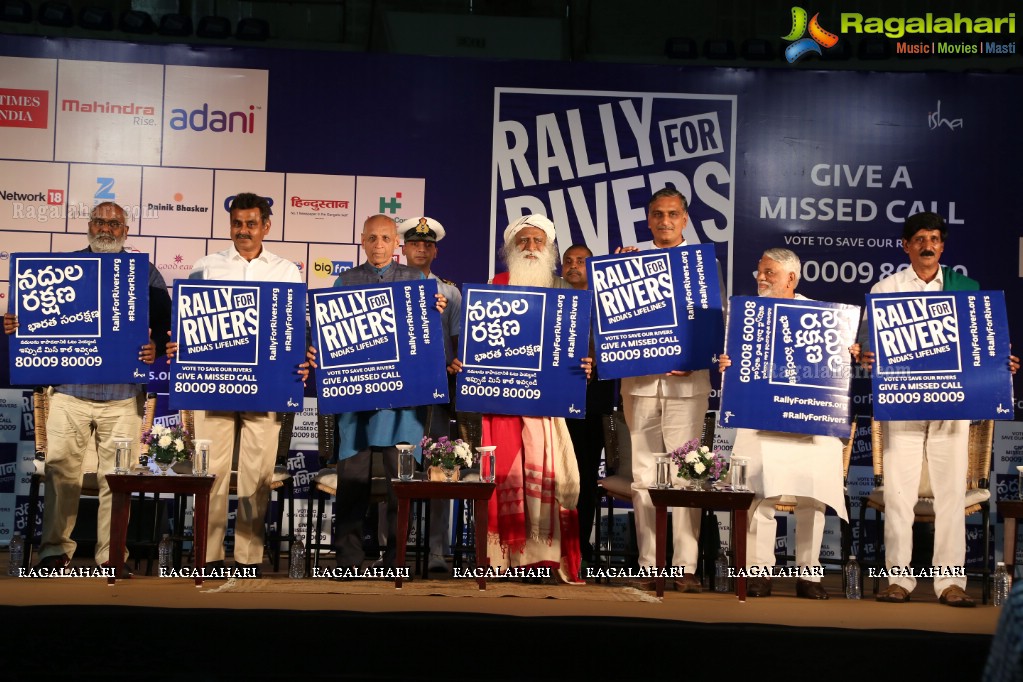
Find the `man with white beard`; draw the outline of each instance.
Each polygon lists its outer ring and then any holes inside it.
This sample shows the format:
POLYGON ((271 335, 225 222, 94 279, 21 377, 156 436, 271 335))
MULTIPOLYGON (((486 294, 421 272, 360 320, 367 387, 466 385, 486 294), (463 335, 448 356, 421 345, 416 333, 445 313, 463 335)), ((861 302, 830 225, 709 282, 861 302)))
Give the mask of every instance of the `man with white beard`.
MULTIPOLYGON (((125 439, 137 444, 140 439, 142 402, 145 386, 140 384, 66 384, 50 387, 49 411, 46 423, 48 442, 44 478, 45 499, 39 562, 36 568, 59 569, 69 566, 77 545, 70 537, 76 522, 82 486, 83 466, 90 439, 95 441, 98 458, 99 506, 97 525, 96 563, 105 567, 115 567, 120 578, 131 576, 124 557, 109 558, 109 542, 112 496, 105 476, 114 469, 114 441, 125 439)), ((102 202, 91 211, 87 234, 89 246, 79 252, 106 253, 123 252, 128 230, 126 212, 114 202, 102 202)), ((153 264, 149 262, 149 317, 151 338, 165 345, 170 325, 170 300, 164 279, 153 264)), ((151 340, 139 349, 139 358, 149 365, 156 356, 156 344, 151 340)), ((17 316, 7 313, 4 317, 4 332, 11 335, 18 327, 17 316)))
MULTIPOLYGON (((483 415, 483 445, 496 445, 496 492, 489 500, 488 557, 496 569, 520 568, 552 569, 562 581, 580 585, 580 554, 576 505, 579 493, 579 474, 571 439, 564 418, 483 415)), ((495 276, 492 284, 572 289, 571 285, 553 273, 558 260, 553 223, 543 216, 535 214, 514 220, 506 229, 501 255, 509 270, 495 276)), ((589 379, 592 361, 584 357, 582 364, 589 379)))

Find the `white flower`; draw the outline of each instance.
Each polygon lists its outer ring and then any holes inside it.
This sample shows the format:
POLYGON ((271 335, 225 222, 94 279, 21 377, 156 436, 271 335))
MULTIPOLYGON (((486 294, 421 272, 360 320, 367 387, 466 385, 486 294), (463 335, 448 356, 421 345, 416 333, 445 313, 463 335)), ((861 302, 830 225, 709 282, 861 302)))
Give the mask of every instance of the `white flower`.
POLYGON ((184 444, 181 438, 174 439, 174 445, 176 452, 182 452, 184 449, 184 444))
POLYGON ((151 429, 151 433, 156 436, 160 436, 169 430, 161 424, 154 424, 151 429))
POLYGON ((160 436, 157 443, 159 447, 165 448, 171 445, 172 439, 169 435, 164 434, 160 436))
POLYGON ((688 464, 693 464, 700 461, 699 456, 697 452, 690 452, 686 454, 684 461, 688 464))
POLYGON ((703 474, 706 470, 706 468, 702 462, 697 462, 693 465, 693 469, 696 474, 703 474))

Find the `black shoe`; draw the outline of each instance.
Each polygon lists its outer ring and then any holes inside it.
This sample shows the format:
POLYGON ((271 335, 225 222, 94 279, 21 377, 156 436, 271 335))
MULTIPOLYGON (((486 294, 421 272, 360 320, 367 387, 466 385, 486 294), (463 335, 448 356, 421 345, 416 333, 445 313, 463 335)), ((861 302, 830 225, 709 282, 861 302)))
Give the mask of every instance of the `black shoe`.
POLYGON ((226 579, 225 571, 226 567, 224 560, 215 560, 204 564, 203 573, 204 580, 222 580, 226 579))
POLYGON ((829 595, 823 587, 820 582, 815 582, 799 578, 796 584, 796 597, 803 598, 821 600, 825 600, 829 599, 829 595))
MULTIPOLYGON (((134 574, 126 562, 123 566, 117 569, 115 577, 117 579, 128 579, 132 578, 134 574)), ((113 567, 109 561, 99 565, 102 569, 109 569, 113 567)))
POLYGON ((247 564, 236 562, 234 566, 236 573, 234 577, 249 579, 262 577, 262 572, 259 564, 247 564))
POLYGON ((67 568, 70 564, 71 560, 66 554, 61 554, 59 555, 53 555, 42 558, 33 568, 33 570, 45 569, 50 571, 67 568))
POLYGON ((751 597, 767 597, 771 595, 772 587, 770 578, 761 576, 751 577, 747 579, 747 595, 751 597))

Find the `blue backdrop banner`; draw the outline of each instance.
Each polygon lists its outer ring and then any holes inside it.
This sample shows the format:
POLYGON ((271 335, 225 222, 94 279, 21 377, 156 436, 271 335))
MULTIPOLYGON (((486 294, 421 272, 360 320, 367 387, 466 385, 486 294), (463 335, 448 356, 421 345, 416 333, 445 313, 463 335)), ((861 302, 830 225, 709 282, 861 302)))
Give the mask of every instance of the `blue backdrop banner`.
POLYGON ((585 416, 586 394, 586 378, 580 362, 588 353, 591 294, 587 291, 514 286, 464 285, 463 290, 463 320, 460 358, 464 367, 457 377, 457 404, 459 410, 495 414, 581 418, 585 416))
POLYGON ((435 306, 437 289, 435 279, 342 287, 310 291, 309 304, 312 315, 314 345, 318 351, 316 377, 318 408, 324 414, 419 406, 449 401, 441 317, 435 306))
POLYGON ((867 295, 870 342, 876 355, 873 375, 874 417, 880 420, 1011 419, 1013 415, 1011 375, 1008 368, 1009 338, 1004 296, 1002 291, 948 291, 937 293, 892 293, 867 295))
POLYGON ((730 300, 726 351, 732 363, 722 379, 720 422, 725 426, 808 434, 849 437, 851 358, 848 348, 854 343, 861 310, 856 306, 807 300, 736 296, 730 300))
POLYGON ((587 258, 589 283, 594 292, 595 308, 594 338, 601 378, 608 379, 711 367, 722 346, 722 308, 717 266, 712 245, 699 245, 587 258))
POLYGON ((302 409, 303 385, 296 372, 305 355, 305 285, 278 282, 197 281, 180 280, 174 283, 173 320, 174 339, 179 343, 177 355, 170 365, 169 409, 196 409, 293 412, 302 409))
POLYGON ((19 327, 11 339, 9 361, 12 384, 147 383, 148 367, 138 359, 139 349, 148 342, 148 259, 145 254, 43 253, 12 254, 10 268, 11 312, 18 316, 19 327))

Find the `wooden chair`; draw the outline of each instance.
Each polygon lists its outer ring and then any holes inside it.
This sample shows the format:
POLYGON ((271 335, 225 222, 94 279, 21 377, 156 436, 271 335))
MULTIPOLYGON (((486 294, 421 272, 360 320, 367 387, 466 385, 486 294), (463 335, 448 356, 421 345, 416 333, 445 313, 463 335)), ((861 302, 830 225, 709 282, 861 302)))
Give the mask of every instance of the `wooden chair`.
MULTIPOLYGON (((291 542, 295 539, 294 486, 293 477, 287 466, 296 413, 292 412, 277 413, 281 423, 279 434, 276 461, 270 485, 271 501, 276 492, 277 502, 272 522, 267 522, 267 531, 264 535, 264 541, 275 572, 280 571, 281 547, 282 541, 285 537, 291 542), (289 513, 289 533, 285 536, 282 525, 285 501, 288 505, 289 513)), ((229 496, 237 496, 237 481, 240 440, 239 434, 236 430, 232 461, 231 479, 229 483, 229 496)), ((194 410, 180 410, 180 417, 182 426, 193 441, 195 434, 194 410)), ((184 526, 184 507, 178 507, 179 528, 184 526)), ((268 519, 273 511, 273 505, 268 505, 267 512, 268 519)), ((194 448, 194 443, 189 442, 190 447, 194 448)))
MULTIPOLYGON (((844 499, 848 516, 851 512, 850 501, 848 491, 848 474, 858 421, 854 417, 851 421, 850 434, 848 440, 844 439, 842 458, 844 499)), ((852 553, 852 541, 851 524, 847 521, 841 521, 841 548, 842 556, 831 558, 824 558, 820 559, 821 564, 843 566, 846 560, 852 553)), ((782 496, 779 502, 774 505, 777 512, 795 513, 796 508, 796 498, 789 496, 782 496)), ((795 556, 786 552, 781 556, 786 561, 795 561, 795 556)), ((843 590, 846 586, 844 570, 842 576, 843 590)))
MULTIPOLYGON (((612 557, 621 557, 628 566, 638 561, 638 549, 635 542, 635 528, 632 513, 629 514, 630 521, 628 538, 624 552, 616 552, 611 549, 611 534, 613 526, 615 502, 631 504, 633 479, 631 439, 623 413, 619 408, 604 419, 605 441, 605 478, 598 481, 598 502, 596 506, 594 555, 599 564, 602 558, 605 569, 610 569, 612 557), (603 507, 607 509, 607 543, 602 543, 600 524, 603 507)), ((705 417, 701 444, 713 447, 716 417, 713 412, 708 412, 705 417)), ((704 564, 708 561, 712 570, 717 554, 717 547, 707 548, 702 532, 699 563, 704 564)), ((705 515, 714 513, 706 510, 705 515)))
MULTIPOLYGON (((35 444, 35 454, 30 482, 26 534, 26 547, 23 559, 23 568, 27 569, 31 566, 37 528, 36 520, 40 497, 40 489, 45 479, 46 456, 48 448, 47 421, 49 410, 51 392, 49 387, 41 386, 33 389, 33 405, 35 444)), ((99 485, 98 474, 91 459, 86 457, 86 469, 83 473, 81 497, 99 497, 99 485)), ((146 394, 143 409, 143 419, 142 430, 151 427, 156 401, 156 394, 146 394)), ((137 524, 135 524, 135 532, 129 531, 129 547, 137 547, 142 540, 139 535, 137 524)), ((154 528, 144 544, 155 547, 156 541, 154 528)), ((146 451, 149 447, 140 443, 140 452, 146 451)))
MULTIPOLYGON (((982 602, 987 603, 990 586, 990 563, 987 555, 990 539, 990 499, 989 480, 991 464, 994 424, 992 420, 970 422, 968 441, 968 465, 964 514, 968 516, 980 511, 982 518, 984 558, 982 569, 966 570, 967 574, 977 574, 983 577, 982 602)), ((883 487, 883 423, 872 419, 872 454, 875 486, 869 494, 861 499, 860 516, 860 528, 865 528, 867 508, 875 510, 874 523, 877 550, 873 558, 875 567, 884 566, 884 557, 881 549, 883 537, 884 492, 883 487)), ((917 503, 914 508, 915 522, 934 523, 933 495, 931 491, 928 468, 924 460, 917 503)), ((873 591, 878 594, 880 578, 875 576, 873 591)))

